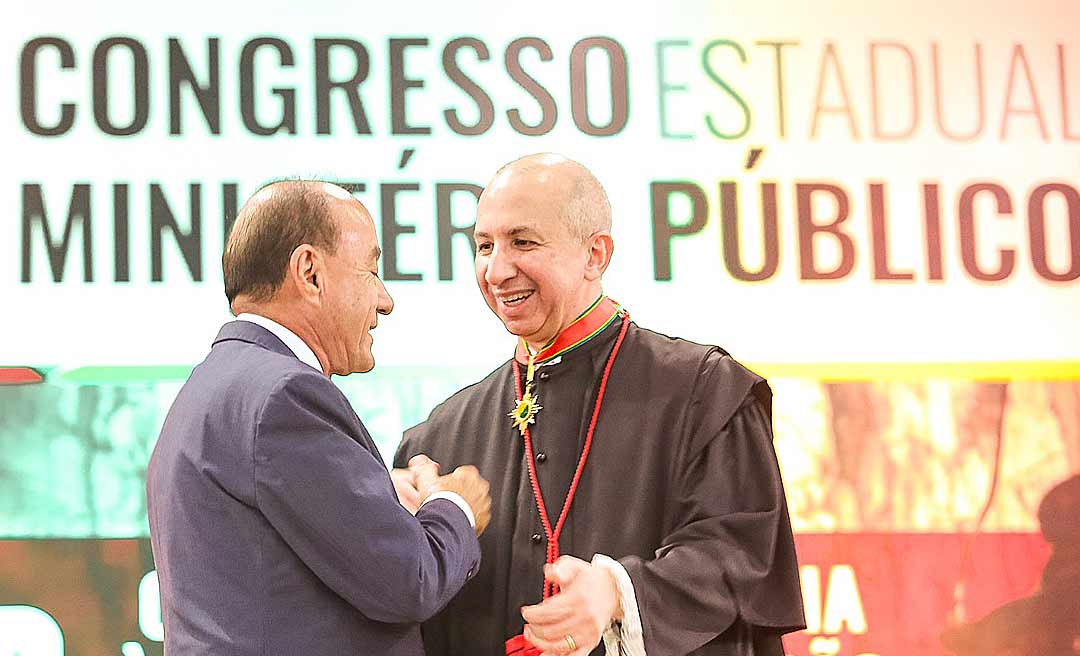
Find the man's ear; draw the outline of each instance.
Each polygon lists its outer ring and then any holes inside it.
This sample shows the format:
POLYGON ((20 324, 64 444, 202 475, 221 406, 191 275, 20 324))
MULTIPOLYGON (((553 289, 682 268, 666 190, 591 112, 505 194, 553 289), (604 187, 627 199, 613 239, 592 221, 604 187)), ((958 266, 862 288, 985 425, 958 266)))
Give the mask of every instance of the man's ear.
POLYGON ((324 272, 324 262, 319 252, 308 244, 300 244, 293 252, 290 258, 286 275, 286 283, 292 286, 303 299, 318 300, 324 290, 325 281, 324 272))
POLYGON ((600 279, 610 263, 613 251, 613 241, 609 232, 603 231, 591 235, 586 244, 588 250, 585 274, 587 280, 592 281, 600 279))

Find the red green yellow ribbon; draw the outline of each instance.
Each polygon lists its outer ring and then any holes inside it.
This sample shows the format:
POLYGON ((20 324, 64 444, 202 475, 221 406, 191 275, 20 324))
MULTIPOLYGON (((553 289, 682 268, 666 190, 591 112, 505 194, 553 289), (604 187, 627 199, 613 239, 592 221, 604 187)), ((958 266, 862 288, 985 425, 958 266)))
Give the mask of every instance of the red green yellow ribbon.
POLYGON ((527 376, 527 381, 532 380, 534 365, 544 363, 562 355, 582 345, 601 332, 612 323, 621 311, 621 306, 605 295, 601 295, 589 307, 537 353, 533 356, 524 339, 520 338, 516 355, 520 362, 529 362, 530 366, 527 376))

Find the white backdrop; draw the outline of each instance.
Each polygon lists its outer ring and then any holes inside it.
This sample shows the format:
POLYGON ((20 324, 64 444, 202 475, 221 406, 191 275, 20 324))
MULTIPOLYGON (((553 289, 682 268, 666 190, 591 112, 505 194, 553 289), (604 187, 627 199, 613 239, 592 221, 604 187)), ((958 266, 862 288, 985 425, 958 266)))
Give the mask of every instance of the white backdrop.
MULTIPOLYGON (((724 346, 751 363, 1080 360, 1080 286, 1040 279, 1032 264, 1027 208, 1030 191, 1048 182, 1080 187, 1080 45, 1074 40, 1080 12, 1076 3, 990 3, 945 16, 930 2, 841 18, 817 5, 689 2, 640 9, 596 3, 546 3, 544 10, 473 1, 391 11, 357 3, 322 3, 318 12, 293 3, 262 3, 256 8, 196 1, 169 15, 134 2, 48 11, 20 1, 0 28, 4 59, 17 63, 28 41, 51 35, 72 44, 75 68, 62 70, 57 48, 45 47, 35 55, 37 119, 46 126, 59 123, 61 102, 75 104, 74 125, 60 137, 31 133, 19 112, 25 82, 10 68, 0 85, 0 126, 5 154, 0 164, 0 289, 5 311, 0 362, 29 365, 191 364, 200 360, 227 311, 220 278, 222 183, 237 183, 240 202, 264 181, 288 175, 364 182, 368 190, 357 194, 379 221, 381 184, 417 183, 421 190, 397 197, 397 220, 416 229, 397 238, 398 269, 422 274, 423 281, 389 283, 398 308, 374 333, 379 365, 488 365, 505 359, 512 344, 476 290, 467 242, 453 239, 454 280, 439 282, 435 232, 435 184, 455 182, 483 184, 500 164, 526 153, 557 150, 588 165, 606 186, 614 206, 616 251, 606 287, 644 326, 724 346), (585 135, 572 118, 570 63, 573 44, 599 34, 619 42, 627 59, 629 112, 625 127, 612 137, 585 135), (93 118, 93 52, 104 38, 133 37, 147 50, 149 115, 145 127, 132 137, 105 135, 93 118), (843 227, 854 245, 854 270, 841 281, 800 280, 796 184, 839 184, 850 198, 850 217, 843 227), (332 93, 332 134, 316 135, 314 38, 349 38, 366 45, 371 71, 359 89, 372 134, 357 135, 342 92, 332 93), (22 282, 24 185, 40 184, 54 241, 60 240, 75 184, 91 184, 93 283, 82 280, 82 228, 74 226, 63 281, 54 283, 39 225, 30 229, 30 282, 22 282), (744 260, 751 270, 761 264, 760 184, 777 184, 780 264, 774 276, 756 284, 734 280, 723 263, 719 182, 738 182, 744 260), (707 221, 699 233, 671 240, 671 281, 656 281, 650 183, 687 180, 701 187, 708 202, 707 221), (164 281, 151 282, 149 186, 159 183, 181 228, 190 228, 189 186, 201 183, 202 281, 194 281, 170 233, 163 238, 164 281), (295 89, 296 134, 253 135, 241 120, 239 64, 244 43, 269 35, 290 45, 295 65, 283 68, 269 50, 256 57, 255 100, 258 119, 272 125, 282 111, 270 87, 295 89), (209 79, 208 39, 219 38, 220 134, 212 134, 188 87, 182 90, 183 134, 169 135, 169 37, 178 39, 199 81, 209 79), (1006 189, 1013 211, 999 219, 987 194, 975 201, 977 252, 983 269, 994 269, 998 248, 1016 249, 1014 272, 1000 283, 977 282, 963 270, 958 229, 958 199, 966 186, 982 181, 1006 189), (477 105, 443 72, 443 47, 461 35, 481 39, 490 51, 487 62, 463 49, 457 64, 493 101, 494 125, 479 137, 451 132, 442 111, 456 108, 465 124, 476 121, 477 105), (519 64, 551 94, 558 112, 555 127, 543 137, 515 133, 505 112, 518 107, 525 122, 540 122, 539 106, 503 66, 508 43, 530 35, 550 44, 550 62, 527 49, 519 64), (425 85, 405 92, 408 122, 431 127, 431 134, 392 134, 389 39, 427 38, 428 46, 406 49, 404 75, 425 85), (913 281, 874 281, 868 204, 870 183, 884 184, 891 267, 912 272, 913 281), (922 184, 936 184, 940 194, 943 280, 928 280, 922 184), (129 184, 130 282, 114 282, 114 183, 129 184), (743 166, 754 148, 764 149, 752 170, 743 166), (778 80, 776 41, 786 41, 778 80), (983 97, 979 101, 976 55, 981 58, 983 97), (404 169, 397 168, 405 148, 416 151, 404 169), (941 83, 934 85, 935 48, 941 83), (967 141, 948 136, 974 131, 967 141)), ((1059 273, 1080 259, 1080 203, 1071 220, 1063 194, 1049 194, 1045 214, 1048 262, 1059 273)), ((133 118, 132 56, 121 47, 107 57, 109 112, 114 125, 133 118)), ((595 51, 586 58, 590 120, 603 125, 611 117, 606 57, 595 51)), ((823 270, 839 262, 836 241, 818 236, 815 250, 823 270)), ((330 57, 330 76, 347 77, 355 63, 340 47, 330 57)), ((474 204, 466 193, 455 202, 455 222, 471 223, 474 204)), ((818 222, 829 220, 836 208, 821 194, 813 201, 818 222)), ((672 221, 689 216, 685 197, 671 202, 672 221)))

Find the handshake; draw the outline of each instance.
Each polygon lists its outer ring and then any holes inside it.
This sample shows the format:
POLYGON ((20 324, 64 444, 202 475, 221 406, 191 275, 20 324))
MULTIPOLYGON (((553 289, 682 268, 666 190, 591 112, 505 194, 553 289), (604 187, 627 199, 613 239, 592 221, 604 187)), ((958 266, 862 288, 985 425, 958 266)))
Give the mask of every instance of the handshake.
POLYGON ((439 464, 422 454, 410 458, 407 469, 393 469, 390 474, 400 502, 410 512, 415 514, 423 502, 432 494, 443 491, 455 493, 462 497, 472 510, 475 520, 475 529, 478 536, 485 530, 490 520, 490 508, 489 483, 480 476, 476 467, 471 465, 460 466, 450 474, 439 476, 439 464))

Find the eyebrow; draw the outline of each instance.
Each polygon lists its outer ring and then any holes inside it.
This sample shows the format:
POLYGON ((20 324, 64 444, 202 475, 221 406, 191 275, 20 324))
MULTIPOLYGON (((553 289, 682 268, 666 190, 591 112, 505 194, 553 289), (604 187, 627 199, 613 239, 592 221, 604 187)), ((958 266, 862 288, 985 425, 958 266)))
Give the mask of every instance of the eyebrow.
POLYGON ((378 245, 374 245, 371 251, 371 255, 376 262, 380 258, 382 253, 381 249, 378 245))
MULTIPOLYGON (((518 226, 514 226, 506 231, 506 235, 510 237, 515 237, 523 234, 536 232, 533 227, 525 225, 518 226)), ((491 238, 491 234, 481 231, 473 233, 475 238, 491 238)))

